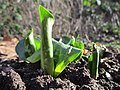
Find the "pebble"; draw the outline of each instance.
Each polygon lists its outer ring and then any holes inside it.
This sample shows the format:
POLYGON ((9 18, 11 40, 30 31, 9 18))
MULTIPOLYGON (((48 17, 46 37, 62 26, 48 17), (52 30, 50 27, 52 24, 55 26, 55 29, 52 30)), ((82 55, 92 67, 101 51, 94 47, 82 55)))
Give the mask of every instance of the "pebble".
POLYGON ((108 80, 112 80, 112 76, 107 72, 105 74, 108 79, 108 80))

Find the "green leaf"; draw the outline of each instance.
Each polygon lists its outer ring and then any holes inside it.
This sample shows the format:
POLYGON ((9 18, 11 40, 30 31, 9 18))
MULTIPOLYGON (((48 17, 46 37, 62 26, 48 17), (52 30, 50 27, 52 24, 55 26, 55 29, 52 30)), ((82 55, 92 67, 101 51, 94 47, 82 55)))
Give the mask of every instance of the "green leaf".
POLYGON ((83 43, 79 41, 75 41, 73 45, 75 47, 83 50, 84 48, 84 44, 83 43))
POLYGON ((18 44, 17 44, 15 49, 17 54, 18 54, 21 59, 25 60, 26 59, 25 52, 24 39, 20 40, 18 44))
POLYGON ((93 59, 93 55, 92 53, 89 57, 88 62, 88 68, 90 71, 91 76, 92 74, 92 67, 93 59))
POLYGON ((67 45, 61 42, 59 42, 55 40, 53 40, 54 50, 54 58, 55 66, 54 77, 58 76, 66 67, 67 65, 73 61, 80 55, 81 51, 81 49, 76 48, 69 45, 67 45))
POLYGON ((69 44, 67 45, 71 44, 72 39, 70 37, 66 36, 65 36, 61 38, 60 38, 59 42, 63 42, 65 44, 69 44))
POLYGON ((16 47, 16 52, 19 56, 20 58, 26 61, 27 58, 29 57, 38 50, 40 49, 40 39, 38 38, 34 38, 33 35, 33 31, 34 30, 30 31, 27 35, 25 39, 20 40, 16 47))
POLYGON ((47 9, 40 5, 38 8, 38 10, 40 17, 40 25, 42 25, 43 21, 47 19, 48 18, 52 18, 54 21, 54 17, 47 9))
POLYGON ((96 45, 97 44, 93 44, 93 52, 90 56, 88 60, 88 67, 90 71, 91 77, 95 78, 96 80, 98 77, 98 70, 100 61, 102 54, 101 56, 102 52, 101 47, 96 45))
MULTIPOLYGON (((79 42, 76 37, 76 40, 72 35, 72 38, 68 37, 69 36, 65 36, 61 38, 60 41, 60 42, 64 42, 62 43, 67 44, 74 47, 81 49, 82 53, 81 53, 79 58, 81 58, 83 55, 84 48, 84 44, 80 41, 79 42)), ((77 60, 77 59, 76 58, 76 60, 77 60)))
POLYGON ((40 53, 41 53, 40 49, 38 50, 29 57, 27 59, 28 62, 35 63, 39 61, 41 57, 40 58, 40 53))
POLYGON ((77 40, 73 37, 71 38, 67 36, 65 36, 63 37, 58 41, 63 43, 66 44, 67 44, 80 49, 84 49, 84 44, 80 41, 77 40))
POLYGON ((34 39, 33 32, 33 28, 27 35, 25 38, 24 44, 25 48, 25 54, 26 58, 30 56, 36 51, 40 48, 40 41, 39 43, 38 39, 34 39))
POLYGON ((39 13, 40 17, 41 34, 41 68, 49 74, 53 76, 54 70, 54 66, 53 55, 53 51, 52 36, 52 29, 54 22, 54 15, 53 17, 52 13, 50 13, 47 9, 40 5, 38 8, 39 13))
POLYGON ((93 52, 93 56, 92 67, 92 72, 91 73, 93 78, 97 79, 98 77, 98 70, 100 58, 99 57, 99 50, 97 48, 96 51, 93 52))
POLYGON ((40 49, 40 41, 41 43, 40 38, 36 37, 35 37, 34 40, 36 51, 40 49))
POLYGON ((35 63, 39 61, 41 57, 40 56, 40 51, 41 53, 40 48, 40 38, 36 38, 34 39, 36 47, 36 51, 29 57, 28 56, 27 61, 31 63, 35 63))

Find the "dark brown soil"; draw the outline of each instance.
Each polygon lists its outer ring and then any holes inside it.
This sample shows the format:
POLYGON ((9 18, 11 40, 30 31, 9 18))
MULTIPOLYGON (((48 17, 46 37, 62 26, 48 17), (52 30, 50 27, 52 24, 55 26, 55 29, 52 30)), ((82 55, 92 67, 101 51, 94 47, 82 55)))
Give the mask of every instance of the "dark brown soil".
POLYGON ((38 62, 34 64, 28 64, 23 61, 18 59, 16 60, 0 60, 0 90, 120 90, 120 52, 115 49, 115 50, 110 48, 109 52, 107 52, 105 53, 101 63, 100 62, 99 77, 97 80, 91 78, 88 68, 87 70, 87 60, 81 59, 80 60, 76 62, 72 62, 57 78, 54 78, 49 75, 48 75, 40 69, 40 62, 38 62))

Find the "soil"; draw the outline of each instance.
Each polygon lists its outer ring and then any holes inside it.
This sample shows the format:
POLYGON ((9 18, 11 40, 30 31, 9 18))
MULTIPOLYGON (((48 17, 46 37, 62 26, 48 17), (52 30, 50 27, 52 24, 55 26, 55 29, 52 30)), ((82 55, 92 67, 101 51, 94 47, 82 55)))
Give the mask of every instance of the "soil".
POLYGON ((87 68, 87 59, 80 59, 80 60, 76 62, 72 62, 57 78, 54 78, 49 75, 48 75, 40 69, 40 62, 38 62, 34 64, 29 64, 18 58, 16 59, 11 60, 1 59, 0 62, 0 90, 120 90, 120 50, 114 49, 110 47, 108 47, 108 51, 104 53, 104 57, 101 61, 99 69, 99 76, 97 80, 91 78, 89 71, 87 68))

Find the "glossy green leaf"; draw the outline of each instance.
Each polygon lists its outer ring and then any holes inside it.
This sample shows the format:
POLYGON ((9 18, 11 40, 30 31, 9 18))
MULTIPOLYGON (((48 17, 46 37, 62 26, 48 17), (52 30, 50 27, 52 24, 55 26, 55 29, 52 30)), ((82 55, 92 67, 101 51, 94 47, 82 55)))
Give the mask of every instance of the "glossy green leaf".
POLYGON ((91 77, 95 78, 96 80, 98 77, 98 71, 100 59, 100 47, 95 44, 93 44, 93 52, 90 56, 88 62, 88 67, 90 71, 91 77))
POLYGON ((33 54, 36 50, 34 39, 33 34, 33 30, 31 30, 27 35, 25 38, 24 44, 25 48, 25 53, 26 55, 24 56, 28 57, 33 54))
POLYGON ((41 57, 40 58, 40 53, 41 53, 40 49, 35 52, 29 57, 27 59, 28 62, 35 63, 39 61, 41 57))
POLYGON ((40 39, 41 38, 35 37, 34 40, 36 51, 40 49, 41 44, 39 43, 41 42, 40 39))
POLYGON ((61 38, 60 39, 59 41, 64 43, 65 44, 69 44, 67 45, 71 44, 72 39, 70 37, 66 36, 65 36, 61 38))
POLYGON ((26 59, 25 52, 24 39, 20 40, 18 44, 17 44, 15 49, 16 51, 16 52, 21 59, 25 60, 26 59))
MULTIPOLYGON (((84 44, 80 41, 77 40, 73 37, 71 38, 67 36, 65 36, 61 38, 60 41, 60 42, 64 42, 62 43, 67 44, 74 47, 81 49, 82 53, 79 55, 81 56, 77 58, 81 58, 83 56, 84 44)), ((77 60, 77 59, 76 58, 76 60, 77 60)))
POLYGON ((62 37, 59 41, 65 43, 63 44, 67 44, 80 49, 84 49, 84 44, 80 41, 77 40, 73 37, 71 38, 67 36, 62 37))
POLYGON ((35 63, 39 61, 41 57, 40 56, 40 51, 41 53, 40 48, 40 38, 36 38, 34 39, 36 47, 36 51, 30 56, 26 59, 27 61, 31 63, 35 63))
POLYGON ((52 29, 54 22, 54 15, 53 17, 52 13, 50 13, 47 9, 40 5, 38 8, 39 13, 40 17, 41 34, 41 68, 49 74, 53 76, 54 70, 54 66, 53 55, 53 51, 52 36, 52 29))
POLYGON ((93 59, 93 55, 92 53, 89 57, 88 62, 88 69, 90 70, 90 74, 92 71, 92 65, 93 59))
POLYGON ((53 40, 54 50, 54 58, 55 66, 54 77, 58 76, 66 67, 66 66, 77 58, 80 54, 82 52, 81 49, 76 48, 69 45, 67 45, 61 42, 59 42, 55 40, 53 40))
POLYGON ((54 15, 53 17, 52 13, 50 13, 47 9, 40 5, 38 8, 38 10, 40 17, 40 24, 41 26, 45 19, 46 20, 47 18, 51 18, 54 19, 54 15))
POLYGON ((35 52, 40 49, 40 39, 36 38, 33 37, 33 30, 29 32, 25 38, 25 39, 20 40, 16 47, 16 51, 20 58, 24 60, 25 60, 29 57, 35 52))
POLYGON ((40 48, 40 41, 39 43, 38 39, 34 39, 33 32, 33 28, 27 35, 25 38, 24 42, 25 50, 25 54, 26 58, 30 56, 36 51, 40 48))
POLYGON ((84 49, 84 44, 83 43, 79 41, 75 41, 73 45, 75 47, 80 49, 84 49))

